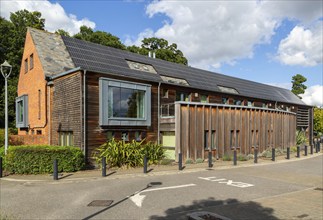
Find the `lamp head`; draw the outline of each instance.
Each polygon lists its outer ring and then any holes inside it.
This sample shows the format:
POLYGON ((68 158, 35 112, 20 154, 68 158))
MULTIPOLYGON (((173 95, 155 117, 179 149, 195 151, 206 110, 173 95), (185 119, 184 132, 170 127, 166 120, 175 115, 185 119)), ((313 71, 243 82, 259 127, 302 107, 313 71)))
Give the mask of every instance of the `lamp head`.
POLYGON ((1 72, 4 78, 8 78, 11 73, 12 69, 12 66, 5 60, 3 64, 0 65, 1 67, 1 72))

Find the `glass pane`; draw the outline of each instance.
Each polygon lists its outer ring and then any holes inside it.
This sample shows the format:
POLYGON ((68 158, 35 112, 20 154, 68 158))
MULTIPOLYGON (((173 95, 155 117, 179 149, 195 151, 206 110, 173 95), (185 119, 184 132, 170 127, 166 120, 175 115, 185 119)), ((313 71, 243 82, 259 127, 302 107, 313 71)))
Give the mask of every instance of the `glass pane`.
POLYGON ((18 122, 23 122, 23 101, 19 101, 18 104, 18 122))
POLYGON ((134 118, 144 118, 144 105, 145 91, 136 90, 127 88, 113 87, 109 87, 108 110, 108 117, 134 118))

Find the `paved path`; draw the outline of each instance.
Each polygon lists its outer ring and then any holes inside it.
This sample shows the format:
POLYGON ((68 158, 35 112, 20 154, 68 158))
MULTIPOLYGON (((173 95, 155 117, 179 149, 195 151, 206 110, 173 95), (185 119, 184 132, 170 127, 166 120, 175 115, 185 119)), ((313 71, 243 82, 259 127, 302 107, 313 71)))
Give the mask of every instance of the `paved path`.
POLYGON ((208 170, 202 167, 196 167, 179 172, 175 169, 157 172, 153 171, 147 175, 138 173, 132 174, 127 173, 109 176, 105 178, 92 176, 70 176, 57 181, 52 181, 46 176, 29 179, 6 177, 0 181, 0 204, 1 212, 18 219, 165 219, 186 219, 187 214, 201 210, 213 212, 232 219, 323 219, 323 191, 317 189, 323 189, 322 171, 323 154, 316 154, 316 156, 288 161, 278 162, 264 162, 257 165, 245 163, 243 167, 223 166, 208 170), (88 204, 95 200, 114 200, 109 207, 89 207, 88 204))

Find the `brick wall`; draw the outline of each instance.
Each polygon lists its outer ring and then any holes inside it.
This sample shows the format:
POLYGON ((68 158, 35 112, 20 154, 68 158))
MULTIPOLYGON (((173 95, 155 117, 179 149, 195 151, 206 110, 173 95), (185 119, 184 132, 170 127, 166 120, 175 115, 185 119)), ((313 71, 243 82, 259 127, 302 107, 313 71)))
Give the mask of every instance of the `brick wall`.
POLYGON ((10 135, 9 138, 9 144, 12 145, 47 145, 48 143, 48 137, 44 135, 10 135))
POLYGON ((47 89, 46 82, 42 66, 39 58, 33 41, 31 36, 29 32, 27 32, 21 66, 20 72, 17 92, 19 96, 26 94, 28 95, 28 117, 29 127, 28 131, 24 130, 18 129, 18 135, 25 135, 40 132, 44 135, 48 135, 47 118, 47 103, 46 99, 47 93, 47 89), (33 54, 33 68, 30 68, 30 58, 33 54), (26 70, 25 66, 25 62, 26 58, 28 62, 28 69, 26 70))

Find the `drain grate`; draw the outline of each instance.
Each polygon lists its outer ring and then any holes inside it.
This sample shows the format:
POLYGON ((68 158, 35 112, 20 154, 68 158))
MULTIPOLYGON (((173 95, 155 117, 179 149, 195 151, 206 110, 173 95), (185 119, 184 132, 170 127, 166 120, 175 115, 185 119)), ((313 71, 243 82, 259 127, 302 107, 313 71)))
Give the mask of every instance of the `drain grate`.
POLYGON ((93 201, 86 206, 93 206, 97 207, 98 206, 102 207, 106 207, 110 206, 113 202, 113 200, 95 200, 93 201))
POLYGON ((323 191, 323 188, 316 188, 313 190, 323 191))

